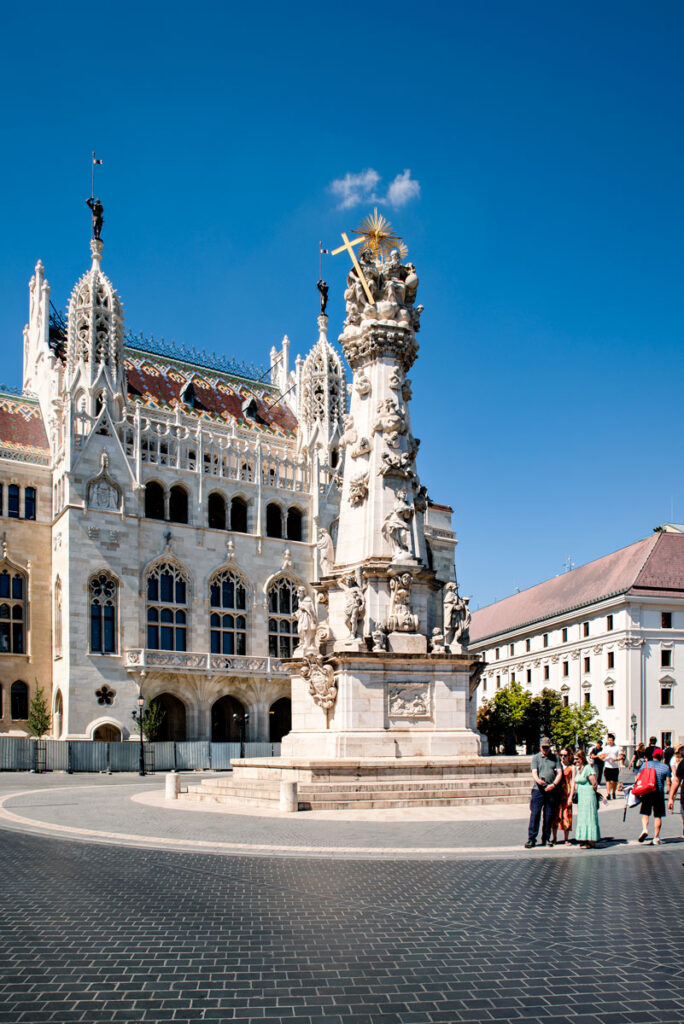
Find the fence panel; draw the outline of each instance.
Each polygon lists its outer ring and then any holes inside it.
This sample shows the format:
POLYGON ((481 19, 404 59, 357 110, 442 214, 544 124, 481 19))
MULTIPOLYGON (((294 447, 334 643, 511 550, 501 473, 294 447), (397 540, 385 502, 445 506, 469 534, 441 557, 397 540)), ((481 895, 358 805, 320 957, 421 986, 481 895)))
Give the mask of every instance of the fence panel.
POLYGON ((245 744, 245 758, 276 757, 280 756, 281 744, 277 743, 263 742, 249 742, 245 744))
POLYGON ((151 746, 154 752, 154 767, 155 771, 169 771, 175 768, 174 741, 161 741, 159 742, 154 742, 151 746))
POLYGON ((213 770, 226 770, 230 768, 232 760, 240 757, 240 742, 211 743, 211 766, 213 770))
POLYGON ((31 739, 20 737, 0 737, 0 770, 14 770, 25 771, 33 769, 33 745, 31 739))
POLYGON ((109 745, 109 764, 111 772, 136 771, 139 769, 139 743, 135 742, 111 742, 109 745))
POLYGON ((71 753, 71 764, 73 772, 103 772, 107 770, 108 755, 108 744, 104 742, 95 742, 87 741, 70 741, 71 753))
POLYGON ((67 771, 69 766, 68 759, 68 742, 59 740, 46 740, 45 745, 46 750, 45 765, 45 771, 67 771))
POLYGON ((210 753, 210 745, 208 741, 195 741, 193 742, 180 742, 176 744, 176 752, 177 766, 178 770, 187 770, 208 769, 210 765, 209 757, 210 753))

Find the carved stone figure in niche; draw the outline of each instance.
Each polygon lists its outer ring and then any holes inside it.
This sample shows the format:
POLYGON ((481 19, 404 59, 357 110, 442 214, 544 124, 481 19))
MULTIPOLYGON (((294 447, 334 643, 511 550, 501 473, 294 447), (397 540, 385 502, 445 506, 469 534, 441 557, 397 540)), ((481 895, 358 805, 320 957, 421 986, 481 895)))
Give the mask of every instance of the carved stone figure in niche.
POLYGON ((317 613, 312 599, 301 585, 297 590, 298 607, 294 615, 297 622, 298 636, 298 645, 294 653, 295 656, 307 656, 311 654, 316 654, 315 638, 318 625, 317 613))
POLYGON ((409 545, 410 535, 410 526, 414 511, 412 506, 407 503, 405 490, 401 489, 396 493, 394 505, 392 510, 387 516, 382 526, 381 532, 386 541, 392 546, 392 560, 403 560, 406 555, 410 553, 409 545))
POLYGON ((86 499, 88 507, 97 509, 118 511, 121 506, 122 493, 119 487, 109 475, 108 471, 109 461, 107 453, 103 452, 101 456, 101 466, 100 473, 87 484, 86 499))
POLYGON ((350 638, 355 638, 365 615, 365 597, 364 592, 358 580, 352 576, 339 578, 338 584, 345 593, 344 616, 350 638))
POLYGON ((370 453, 371 447, 369 439, 365 437, 361 437, 358 442, 350 448, 349 453, 351 458, 356 459, 370 453))
POLYGON ((334 671, 332 666, 324 664, 322 656, 308 656, 299 670, 302 677, 309 680, 309 693, 317 705, 326 711, 334 706, 337 695, 337 688, 334 682, 334 671))
POLYGON ((458 587, 456 583, 448 582, 445 587, 443 602, 444 620, 444 631, 446 642, 450 648, 455 645, 466 646, 469 641, 469 629, 472 617, 468 605, 468 599, 461 598, 458 592, 458 587))
POLYGON ((420 718, 430 717, 430 704, 429 685, 424 684, 388 684, 388 713, 393 717, 420 718))
POLYGON ((396 400, 389 398, 379 402, 377 407, 378 417, 373 425, 373 432, 383 433, 387 444, 391 447, 398 448, 399 444, 399 435, 407 433, 407 426, 404 412, 400 408, 396 400))
POLYGON ((328 575, 332 570, 334 566, 334 547, 331 535, 326 529, 319 528, 318 534, 317 545, 319 560, 320 572, 322 576, 328 575))
POLYGON ((385 631, 378 627, 374 630, 373 630, 371 635, 373 643, 372 649, 374 652, 381 651, 387 651, 387 637, 385 631))
POLYGON ((445 653, 445 639, 444 634, 440 631, 439 627, 434 627, 433 630, 431 640, 431 649, 433 654, 445 653))
POLYGON ((371 382, 365 373, 361 372, 355 377, 354 386, 357 393, 360 397, 364 397, 371 393, 371 382))
POLYGON ((413 477, 413 471, 411 465, 411 458, 408 452, 401 453, 397 452, 396 454, 387 449, 382 453, 379 470, 381 476, 393 475, 409 479, 413 477))
POLYGON ((390 594, 390 604, 387 628, 389 632, 416 632, 418 628, 418 616, 412 613, 410 602, 412 582, 411 573, 404 573, 400 575, 392 577, 389 582, 390 594))
POLYGON ((394 303, 398 306, 403 306, 405 298, 405 283, 406 269, 402 267, 399 252, 395 248, 390 254, 383 267, 384 289, 383 297, 387 302, 394 303))
POLYGON ((366 473, 350 481, 349 501, 352 506, 356 506, 362 503, 368 495, 368 489, 369 475, 366 473))
POLYGON ((349 414, 343 416, 343 432, 339 442, 340 447, 344 447, 355 444, 358 439, 358 433, 354 425, 353 417, 349 414))
POLYGON ((472 615, 469 608, 469 598, 463 598, 461 601, 461 621, 455 637, 456 642, 461 644, 461 648, 465 650, 469 644, 470 638, 469 630, 472 618, 472 615))

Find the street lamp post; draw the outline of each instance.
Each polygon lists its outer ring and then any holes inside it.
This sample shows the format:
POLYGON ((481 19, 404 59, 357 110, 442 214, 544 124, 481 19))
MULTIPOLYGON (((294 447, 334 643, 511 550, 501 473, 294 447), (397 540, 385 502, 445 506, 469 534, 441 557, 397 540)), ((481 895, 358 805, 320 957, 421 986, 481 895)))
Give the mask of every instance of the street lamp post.
POLYGON ((139 756, 139 776, 145 776, 144 748, 143 731, 143 710, 145 702, 143 696, 141 695, 137 698, 138 710, 133 710, 131 714, 133 719, 138 725, 140 733, 139 756))
POLYGON ((631 727, 633 734, 633 742, 634 752, 636 752, 637 742, 636 744, 637 724, 637 716, 633 713, 631 716, 631 727))
POLYGON ((245 742, 246 722, 249 717, 248 712, 241 716, 237 713, 233 713, 233 719, 238 725, 240 732, 240 756, 242 760, 245 756, 245 742))

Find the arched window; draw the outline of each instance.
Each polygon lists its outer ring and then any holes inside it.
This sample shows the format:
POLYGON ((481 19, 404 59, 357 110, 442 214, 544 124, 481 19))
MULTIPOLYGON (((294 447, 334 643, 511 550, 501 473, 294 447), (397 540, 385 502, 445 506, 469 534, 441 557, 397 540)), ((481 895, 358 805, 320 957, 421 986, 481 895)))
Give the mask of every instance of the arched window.
POLYGON ((158 483, 153 481, 146 484, 145 489, 145 517, 160 520, 165 520, 164 495, 163 487, 158 483))
POLYGON ((268 503, 266 510, 266 535, 269 537, 282 538, 283 534, 283 520, 282 511, 279 505, 275 503, 268 503))
POLYGON ((210 597, 211 611, 210 620, 211 654, 229 654, 246 655, 246 613, 247 597, 244 581, 236 574, 230 571, 223 571, 213 576, 210 582, 210 597))
POLYGON ((247 504, 241 497, 234 497, 231 502, 231 512, 230 527, 232 531, 244 533, 248 533, 247 524, 247 504))
POLYGON ((268 626, 269 656, 277 658, 290 658, 297 643, 297 624, 293 614, 298 608, 297 587, 295 583, 286 578, 281 578, 272 583, 268 591, 268 599, 269 619, 268 626))
POLYGON ((54 651, 55 657, 62 657, 62 629, 63 625, 62 610, 62 586, 60 578, 57 577, 54 588, 54 651))
POLYGON ((186 575, 175 565, 168 563, 162 563, 155 566, 147 575, 147 649, 178 651, 185 651, 187 639, 187 599, 188 581, 186 575))
POLYGON ((25 576, 18 572, 10 572, 6 569, 0 573, 0 653, 25 654, 25 631, 24 626, 25 618, 26 582, 25 576))
POLYGON ((244 739, 245 723, 245 709, 242 703, 236 698, 229 695, 225 695, 217 700, 212 707, 211 717, 212 729, 212 742, 239 742, 244 739))
POLYGON ((117 650, 117 613, 118 581, 108 573, 99 573, 91 578, 89 582, 90 608, 90 653, 107 654, 115 654, 117 650))
POLYGON ((25 490, 25 520, 36 520, 36 489, 32 487, 27 487, 25 490))
POLYGON ((8 517, 15 518, 19 518, 20 514, 20 502, 19 487, 15 483, 8 486, 8 517))
POLYGON ((184 524, 188 524, 188 493, 182 486, 178 485, 171 486, 169 504, 169 520, 173 522, 184 524))
POLYGON ((287 539, 297 541, 302 541, 302 527, 303 519, 302 512, 295 507, 290 507, 287 513, 287 539))
POLYGON ((224 530, 226 529, 226 503, 224 497, 216 492, 209 494, 208 505, 208 524, 209 528, 224 530))
POLYGON ((3 688, 1 683, 0 685, 0 719, 2 719, 3 715, 3 688))
POLYGON ((275 701, 269 711, 269 741, 273 743, 280 743, 284 735, 288 734, 291 730, 291 700, 287 696, 275 701))
POLYGON ((11 687, 11 718, 14 720, 27 720, 29 711, 28 686, 22 681, 18 680, 13 683, 11 687))

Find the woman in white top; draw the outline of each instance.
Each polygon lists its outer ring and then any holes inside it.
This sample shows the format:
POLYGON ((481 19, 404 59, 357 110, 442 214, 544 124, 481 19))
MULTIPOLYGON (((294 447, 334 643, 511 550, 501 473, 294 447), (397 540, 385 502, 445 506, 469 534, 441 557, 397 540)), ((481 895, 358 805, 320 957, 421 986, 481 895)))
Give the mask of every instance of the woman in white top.
POLYGON ((617 787, 619 775, 620 759, 622 755, 622 749, 615 744, 615 738, 614 734, 608 734, 606 744, 599 756, 604 763, 604 773, 606 784, 606 800, 616 799, 617 787))

